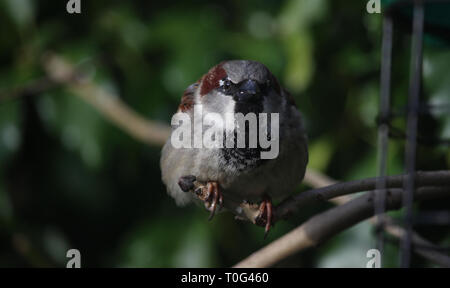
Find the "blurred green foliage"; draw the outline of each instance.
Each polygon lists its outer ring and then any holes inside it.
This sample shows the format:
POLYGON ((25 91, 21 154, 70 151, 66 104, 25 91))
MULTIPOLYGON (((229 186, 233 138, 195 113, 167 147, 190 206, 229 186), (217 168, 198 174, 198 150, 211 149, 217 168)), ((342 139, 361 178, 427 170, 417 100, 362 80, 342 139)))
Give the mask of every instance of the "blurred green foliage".
MULTIPOLYGON (((168 123, 185 88, 196 80, 212 66, 225 59, 253 59, 266 64, 294 96, 304 116, 310 140, 310 166, 338 179, 346 180, 376 176, 376 119, 378 107, 381 30, 381 15, 365 13, 365 1, 288 0, 282 1, 143 1, 97 1, 81 0, 83 13, 70 15, 66 11, 66 1, 0 0, 0 95, 4 95, 44 76, 41 61, 45 52, 53 51, 73 62, 91 76, 97 84, 117 94, 131 107, 147 118, 168 123)), ((310 206, 288 222, 278 223, 265 242, 261 228, 235 221, 230 213, 221 213, 209 224, 206 211, 194 206, 179 209, 166 193, 160 178, 159 162, 160 147, 145 147, 105 120, 99 113, 61 86, 38 94, 30 92, 17 99, 0 101, 0 267, 33 266, 65 266, 67 248, 80 249, 83 267, 113 266, 118 267, 202 267, 230 266, 330 205, 310 206)), ((373 248, 375 241, 369 224, 363 222, 320 247, 293 256, 278 265, 283 266, 365 266, 367 249, 373 248)), ((450 102, 449 50, 426 46, 424 68, 424 98, 440 107, 450 102)), ((408 90, 409 36, 399 33, 394 42, 393 103, 398 110, 404 109, 408 90)), ((418 147, 418 169, 449 169, 450 153, 446 147, 418 147)), ((421 121, 420 132, 430 137, 450 137, 450 114, 447 106, 421 121)), ((389 174, 401 173, 403 168, 404 142, 395 139, 389 146, 389 174)), ((448 230, 425 228, 434 241, 450 241, 448 230)), ((387 266, 396 266, 397 244, 388 244, 387 266)), ((394 123, 404 130, 405 121, 399 118, 394 123)), ((414 259, 414 265, 426 265, 421 259, 414 259)), ((448 207, 448 203, 437 203, 443 207, 448 207)))

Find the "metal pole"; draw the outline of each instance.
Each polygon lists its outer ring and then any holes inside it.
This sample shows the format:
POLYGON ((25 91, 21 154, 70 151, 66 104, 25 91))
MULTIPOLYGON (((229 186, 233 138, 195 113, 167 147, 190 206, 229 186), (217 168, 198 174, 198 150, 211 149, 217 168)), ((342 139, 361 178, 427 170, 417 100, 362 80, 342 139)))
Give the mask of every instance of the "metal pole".
POLYGON ((393 36, 393 22, 390 15, 386 15, 383 19, 382 57, 381 62, 380 89, 380 108, 378 132, 378 151, 377 156, 379 181, 377 181, 376 186, 377 191, 375 201, 374 200, 377 228, 377 241, 376 246, 382 256, 383 255, 384 243, 384 231, 383 227, 384 223, 383 216, 384 218, 386 199, 386 182, 384 178, 387 174, 387 163, 388 143, 389 129, 390 101, 391 71, 393 36))
POLYGON ((404 183, 403 204, 405 208, 404 226, 406 232, 402 240, 401 248, 400 267, 410 267, 410 262, 411 240, 413 208, 413 198, 415 187, 414 179, 415 171, 417 128, 419 103, 419 99, 421 87, 422 73, 423 40, 424 18, 424 9, 422 0, 416 0, 414 4, 413 21, 412 47, 411 62, 410 86, 408 102, 407 137, 405 152, 405 165, 407 177, 404 183))

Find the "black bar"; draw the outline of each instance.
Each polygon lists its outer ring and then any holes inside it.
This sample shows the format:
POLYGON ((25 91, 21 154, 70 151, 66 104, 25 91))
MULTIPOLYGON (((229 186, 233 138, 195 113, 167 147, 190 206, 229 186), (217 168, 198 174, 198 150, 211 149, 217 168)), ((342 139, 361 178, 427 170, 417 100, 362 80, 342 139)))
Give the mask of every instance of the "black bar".
POLYGON ((419 99, 421 87, 422 73, 423 39, 424 17, 424 7, 421 0, 416 0, 414 5, 413 22, 412 47, 411 64, 410 87, 408 103, 407 136, 405 159, 405 165, 407 176, 404 184, 403 205, 405 208, 404 227, 406 232, 402 240, 401 246, 400 267, 409 267, 411 255, 411 240, 413 208, 413 196, 415 188, 414 177, 415 171, 417 127, 419 104, 419 99))
POLYGON ((391 72, 392 60, 393 26, 393 19, 387 14, 383 19, 382 57, 381 62, 380 89, 380 124, 378 128, 378 177, 382 177, 376 184, 376 188, 380 193, 375 193, 374 209, 375 209, 377 228, 377 248, 383 256, 384 240, 384 232, 383 227, 384 223, 383 219, 385 211, 386 197, 386 182, 384 178, 386 175, 389 128, 390 100, 391 72))

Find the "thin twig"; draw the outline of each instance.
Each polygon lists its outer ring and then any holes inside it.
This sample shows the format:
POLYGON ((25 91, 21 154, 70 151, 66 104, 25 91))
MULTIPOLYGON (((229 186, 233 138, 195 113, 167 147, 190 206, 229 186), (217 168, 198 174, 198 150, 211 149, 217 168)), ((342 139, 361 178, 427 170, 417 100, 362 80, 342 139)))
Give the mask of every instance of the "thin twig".
MULTIPOLYGON (((336 197, 364 191, 376 190, 377 177, 371 178, 339 183, 321 188, 309 190, 301 193, 293 197, 288 198, 281 203, 276 208, 276 219, 282 219, 287 217, 300 208, 319 200, 320 201, 324 201, 336 197)), ((417 172, 415 177, 417 186, 433 186, 450 185, 450 170, 440 170, 442 171, 417 172)), ((399 175, 395 176, 390 176, 386 177, 386 188, 402 188, 403 182, 406 176, 404 175, 399 175)))
MULTIPOLYGON (((368 193, 342 205, 338 206, 328 210, 313 217, 301 225, 248 257, 235 265, 234 267, 239 268, 252 267, 256 268, 269 267, 283 259, 300 251, 318 244, 361 221, 374 215, 372 193, 368 193)), ((417 189, 415 200, 422 200, 450 196, 450 187, 425 187, 417 189)), ((387 201, 386 209, 391 210, 401 208, 401 203, 402 189, 389 189, 390 196, 387 201)))
MULTIPOLYGON (((416 253, 429 261, 443 267, 450 267, 450 257, 442 253, 438 252, 440 247, 432 243, 426 239, 422 237, 414 231, 412 233, 413 248, 416 253), (422 247, 432 247, 434 251, 430 251, 430 249, 420 248, 422 247)), ((385 232, 399 241, 404 234, 404 230, 401 226, 395 225, 393 219, 389 216, 384 214, 381 222, 384 233, 385 232)), ((345 195, 328 200, 337 205, 342 205, 348 202, 353 199, 350 195, 345 195)), ((380 225, 380 221, 379 221, 374 217, 368 219, 372 225, 380 225)), ((321 188, 320 186, 314 188, 321 188)))
POLYGON ((43 60, 44 67, 50 79, 57 83, 64 84, 76 95, 97 109, 103 116, 138 140, 150 145, 162 146, 166 141, 170 134, 170 127, 166 125, 150 121, 139 115, 122 101, 118 96, 111 93, 87 79, 80 78, 80 77, 73 65, 61 58, 53 54, 48 53, 43 60))
POLYGON ((51 89, 56 87, 58 84, 47 77, 41 77, 43 78, 36 79, 29 82, 24 85, 15 88, 9 91, 0 91, 0 102, 18 99, 23 97, 26 95, 31 95, 40 94, 51 89))
MULTIPOLYGON (((328 179, 325 181, 318 181, 313 183, 318 186, 312 186, 317 189, 307 191, 298 195, 297 210, 302 207, 315 201, 329 200, 337 205, 342 205, 351 200, 351 195, 344 192, 338 194, 336 190, 345 189, 348 182, 335 185, 336 181, 333 179, 326 176, 320 177, 320 172, 313 172, 318 175, 313 178, 317 178, 328 179), (343 195, 335 198, 330 198, 337 195, 343 195)), ((450 266, 450 257, 437 251, 431 251, 428 249, 422 249, 419 247, 425 245, 429 247, 436 246, 413 231, 412 232, 413 249, 416 253, 426 259, 441 266, 446 267, 450 266)), ((388 234, 398 239, 404 235, 404 229, 397 225, 393 224, 392 218, 384 214, 383 219, 387 222, 383 224, 384 231, 388 234)), ((421 180, 423 184, 432 184, 434 180, 438 180, 435 184, 442 183, 441 177, 445 178, 445 174, 450 175, 450 171, 435 171, 431 172, 418 172, 421 173, 426 173, 421 180), (426 179, 430 174, 435 172, 439 172, 432 178, 426 179)), ((397 188, 402 187, 398 182, 398 176, 393 176, 396 177, 391 179, 392 188, 397 187, 397 188)), ((353 188, 358 187, 359 180, 355 181, 349 186, 353 188)), ((373 225, 377 225, 376 219, 372 217, 370 221, 373 225)), ((373 189, 376 189, 376 183, 380 178, 373 178, 375 185, 373 189)), ((371 180, 368 184, 365 180, 370 180, 372 179, 365 179, 363 185, 370 185, 371 180)), ((284 217, 288 217, 287 213, 284 217)), ((385 177, 384 180, 389 179, 385 177)))

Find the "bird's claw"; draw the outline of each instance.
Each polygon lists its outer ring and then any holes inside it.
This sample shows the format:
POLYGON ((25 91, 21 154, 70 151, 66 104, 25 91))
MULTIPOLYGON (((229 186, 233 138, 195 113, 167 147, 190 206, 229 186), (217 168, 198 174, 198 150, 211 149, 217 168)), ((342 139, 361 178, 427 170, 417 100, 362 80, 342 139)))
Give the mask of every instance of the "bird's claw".
POLYGON ((190 175, 181 177, 178 183, 181 189, 185 192, 193 191, 197 198, 204 202, 205 208, 210 211, 209 221, 214 217, 216 211, 220 210, 223 206, 223 197, 218 182, 214 181, 206 182, 206 185, 196 180, 196 176, 190 175))
POLYGON ((261 226, 265 227, 265 231, 264 238, 264 240, 267 236, 273 223, 273 206, 271 200, 267 195, 262 201, 259 206, 259 213, 256 217, 255 220, 255 224, 261 226))
POLYGON ((217 182, 208 182, 206 186, 207 192, 207 198, 205 201, 205 205, 208 205, 207 209, 210 210, 210 215, 208 219, 210 221, 214 217, 215 213, 215 211, 221 208, 223 204, 223 197, 218 184, 217 182))

